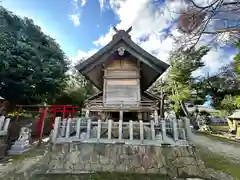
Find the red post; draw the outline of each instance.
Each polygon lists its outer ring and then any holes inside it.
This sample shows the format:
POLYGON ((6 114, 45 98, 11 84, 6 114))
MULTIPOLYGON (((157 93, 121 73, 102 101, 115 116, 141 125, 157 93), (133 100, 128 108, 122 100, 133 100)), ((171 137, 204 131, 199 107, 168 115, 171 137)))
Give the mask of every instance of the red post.
POLYGON ((66 106, 63 106, 63 108, 62 119, 66 118, 65 117, 66 110, 66 106))
POLYGON ((48 108, 44 108, 41 113, 41 114, 38 126, 39 138, 39 146, 41 144, 43 135, 44 125, 46 116, 48 112, 48 108))

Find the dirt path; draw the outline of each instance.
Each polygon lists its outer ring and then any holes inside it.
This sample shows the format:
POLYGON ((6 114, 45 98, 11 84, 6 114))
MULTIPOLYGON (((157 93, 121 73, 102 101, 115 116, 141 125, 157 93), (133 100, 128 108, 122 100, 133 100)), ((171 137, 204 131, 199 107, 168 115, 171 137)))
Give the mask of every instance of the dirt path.
POLYGON ((233 161, 240 163, 240 144, 238 143, 231 142, 225 141, 220 140, 220 139, 209 137, 205 135, 197 134, 193 134, 193 143, 197 146, 199 146, 203 148, 207 148, 208 150, 212 152, 217 153, 226 157, 233 161))

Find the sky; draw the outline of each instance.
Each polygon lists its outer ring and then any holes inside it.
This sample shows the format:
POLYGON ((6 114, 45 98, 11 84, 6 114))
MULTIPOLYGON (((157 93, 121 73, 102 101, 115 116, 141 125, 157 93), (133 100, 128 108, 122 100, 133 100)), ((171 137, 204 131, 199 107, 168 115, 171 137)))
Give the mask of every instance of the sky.
MULTIPOLYGON (((56 39, 66 54, 74 64, 83 58, 86 58, 92 55, 110 41, 114 32, 113 27, 115 26, 119 29, 127 30, 131 25, 133 29, 130 33, 133 41, 137 43, 143 48, 161 60, 167 62, 170 51, 174 48, 174 37, 180 37, 181 35, 178 31, 174 22, 178 15, 171 12, 176 12, 182 7, 181 0, 169 1, 167 5, 164 0, 3 0, 1 4, 7 9, 20 16, 24 16, 33 19, 35 23, 41 27, 43 32, 56 39), (171 36, 166 35, 166 32, 170 32, 171 36)), ((232 60, 235 53, 235 49, 225 48, 223 49, 212 49, 203 59, 206 65, 206 67, 196 72, 195 75, 203 75, 207 73, 212 73, 216 72, 218 68, 232 60)), ((202 5, 208 0, 196 0, 202 5)))

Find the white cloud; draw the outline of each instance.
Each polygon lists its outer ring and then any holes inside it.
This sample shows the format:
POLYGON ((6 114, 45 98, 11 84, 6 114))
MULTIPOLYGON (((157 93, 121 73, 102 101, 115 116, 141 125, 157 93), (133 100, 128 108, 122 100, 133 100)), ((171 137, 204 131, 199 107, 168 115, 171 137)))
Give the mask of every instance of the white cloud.
POLYGON ((107 2, 106 0, 99 0, 100 9, 103 10, 107 2))
POLYGON ((69 15, 69 19, 72 20, 72 21, 75 26, 79 26, 80 24, 80 13, 75 14, 69 15))
MULTIPOLYGON (((183 0, 173 1, 167 1, 168 3, 156 8, 157 4, 153 4, 153 0, 138 0, 136 3, 136 0, 109 0, 109 3, 107 5, 106 0, 99 0, 101 10, 102 9, 107 8, 111 8, 119 18, 120 22, 116 25, 117 29, 128 29, 131 25, 133 28, 130 34, 133 41, 137 42, 139 37, 148 36, 147 40, 143 42, 139 42, 140 46, 147 51, 157 57, 163 61, 167 62, 170 53, 175 47, 175 38, 184 37, 177 31, 176 26, 173 26, 170 32, 173 36, 165 36, 165 33, 160 31, 170 26, 169 25, 179 16, 179 11, 187 7, 183 0)), ((219 68, 231 59, 223 50, 211 50, 203 59, 206 65, 206 68, 200 70, 195 74, 202 74, 207 71, 213 74, 219 68)), ((97 40, 92 43, 97 46, 104 46, 111 40, 114 33, 112 26, 105 35, 100 36, 97 40)), ((208 36, 204 36, 201 40, 198 46, 203 45, 209 42, 210 38, 208 36)), ((213 0, 199 0, 198 3, 203 6, 209 4, 213 0)))
POLYGON ((87 52, 80 50, 78 50, 77 55, 73 57, 70 57, 70 59, 72 63, 72 65, 75 65, 81 61, 86 59, 93 55, 94 54, 99 50, 97 49, 91 49, 93 50, 85 51, 87 52))
POLYGON ((219 50, 213 49, 206 55, 202 58, 203 61, 206 66, 202 68, 195 71, 192 75, 196 77, 197 76, 205 76, 209 74, 213 74, 217 73, 217 72, 221 67, 230 62, 233 61, 234 55, 230 53, 226 53, 224 50, 224 49, 219 50))
MULTIPOLYGON (((169 37, 164 40, 163 37, 163 33, 158 32, 167 27, 171 22, 175 18, 179 15, 175 14, 170 16, 168 9, 169 8, 172 10, 178 11, 180 9, 182 2, 180 1, 175 2, 168 4, 168 8, 165 7, 154 10, 153 4, 151 4, 151 0, 139 0, 136 4, 136 0, 110 0, 109 5, 120 19, 120 23, 116 25, 117 29, 128 29, 131 25, 133 28, 131 32, 132 39, 136 42, 139 37, 144 36, 149 36, 148 40, 139 44, 150 53, 154 52, 154 54, 161 58, 165 60, 168 54, 173 48, 173 38, 169 37)), ((108 32, 95 41, 93 43, 97 46, 103 46, 107 44, 112 39, 112 35, 116 32, 111 27, 108 32)), ((172 32, 176 34, 176 31, 172 32)))
POLYGON ((81 7, 85 6, 86 2, 86 0, 82 0, 81 3, 81 7))

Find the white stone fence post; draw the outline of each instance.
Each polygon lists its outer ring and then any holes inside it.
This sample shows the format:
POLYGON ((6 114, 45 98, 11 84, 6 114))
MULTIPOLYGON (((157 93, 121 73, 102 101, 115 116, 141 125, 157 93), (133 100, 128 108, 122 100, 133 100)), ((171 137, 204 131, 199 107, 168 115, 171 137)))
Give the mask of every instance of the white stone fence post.
POLYGON ((5 118, 5 116, 0 116, 0 135, 5 136, 3 135, 7 135, 8 131, 9 124, 10 122, 10 118, 5 118))

